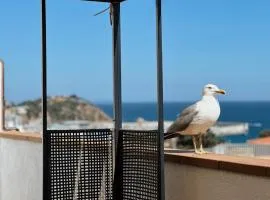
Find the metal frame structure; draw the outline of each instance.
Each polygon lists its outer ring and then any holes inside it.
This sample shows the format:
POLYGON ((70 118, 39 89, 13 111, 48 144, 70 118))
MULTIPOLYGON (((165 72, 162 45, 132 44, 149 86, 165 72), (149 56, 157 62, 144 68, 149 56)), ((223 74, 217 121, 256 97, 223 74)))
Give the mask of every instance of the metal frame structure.
POLYGON ((113 79, 114 85, 113 83, 114 104, 114 116, 115 126, 114 124, 115 132, 114 136, 115 142, 115 154, 117 154, 117 146, 119 134, 119 132, 122 127, 122 92, 121 87, 122 89, 121 80, 121 34, 120 13, 120 3, 113 3, 112 6, 112 14, 113 40, 113 79))
POLYGON ((165 200, 165 191, 164 170, 164 118, 163 87, 163 61, 162 40, 162 4, 161 6, 162 1, 160 0, 156 0, 156 27, 157 49, 157 84, 158 114, 158 120, 159 142, 159 159, 160 182, 159 186, 160 198, 161 200, 165 200))
MULTIPOLYGON (((120 132, 122 124, 122 106, 121 83, 121 37, 120 14, 120 6, 121 2, 126 0, 84 0, 87 1, 95 1, 111 3, 112 7, 113 43, 113 69, 114 107, 114 125, 115 123, 114 138, 115 144, 114 146, 115 154, 117 154, 117 146, 120 132)), ((159 156, 159 169, 158 169, 160 176, 159 178, 160 182, 158 186, 159 192, 158 199, 163 200, 165 199, 164 178, 164 156, 163 152, 164 146, 164 139, 163 135, 164 131, 163 104, 163 70, 162 47, 162 17, 161 0, 156 0, 156 36, 157 48, 156 52, 157 56, 157 99, 158 105, 157 109, 158 117, 158 134, 159 132, 158 143, 160 144, 158 148, 159 156)), ((43 135, 47 133, 47 52, 46 29, 46 0, 41 0, 41 8, 42 30, 42 129, 43 135)), ((50 177, 45 173, 43 173, 43 191, 49 192, 51 186, 47 183, 50 183, 50 177)), ((47 172, 48 171, 49 161, 47 155, 43 153, 43 165, 44 167, 43 172, 47 172)), ((50 150, 48 146, 49 141, 43 136, 43 152, 49 152, 50 150)), ((47 196, 51 194, 43 193, 43 199, 47 200, 47 196)))
POLYGON ((43 200, 47 200, 47 197, 51 195, 49 194, 51 185, 50 184, 50 176, 47 175, 47 171, 49 171, 49 159, 46 152, 50 151, 48 138, 43 136, 46 134, 47 128, 47 42, 46 27, 47 29, 46 22, 46 0, 41 0, 41 22, 42 28, 41 26, 42 38, 42 120, 43 150, 43 200))

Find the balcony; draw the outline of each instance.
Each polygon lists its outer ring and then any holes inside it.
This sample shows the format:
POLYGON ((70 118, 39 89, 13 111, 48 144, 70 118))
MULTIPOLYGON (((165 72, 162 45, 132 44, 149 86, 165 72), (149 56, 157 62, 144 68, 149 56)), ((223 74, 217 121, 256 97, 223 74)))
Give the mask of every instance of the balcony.
MULTIPOLYGON (((241 157, 226 156, 213 154, 199 156, 192 153, 183 153, 170 150, 166 150, 165 161, 165 167, 166 199, 169 200, 259 200, 270 200, 270 194, 269 187, 270 183, 270 160, 241 157)), ((42 148, 40 135, 32 133, 5 132, 0 134, 0 200, 42 200, 42 148)))

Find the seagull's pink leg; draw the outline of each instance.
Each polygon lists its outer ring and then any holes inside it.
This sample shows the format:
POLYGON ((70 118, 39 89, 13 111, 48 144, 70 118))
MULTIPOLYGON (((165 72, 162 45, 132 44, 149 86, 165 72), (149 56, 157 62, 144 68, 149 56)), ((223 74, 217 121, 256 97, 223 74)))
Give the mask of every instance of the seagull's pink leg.
POLYGON ((202 152, 197 149, 197 147, 196 136, 192 136, 193 143, 195 152, 197 154, 202 154, 202 152))
POLYGON ((203 135, 202 137, 203 134, 200 134, 199 137, 200 151, 202 154, 210 153, 208 152, 203 149, 203 144, 202 139, 203 135))

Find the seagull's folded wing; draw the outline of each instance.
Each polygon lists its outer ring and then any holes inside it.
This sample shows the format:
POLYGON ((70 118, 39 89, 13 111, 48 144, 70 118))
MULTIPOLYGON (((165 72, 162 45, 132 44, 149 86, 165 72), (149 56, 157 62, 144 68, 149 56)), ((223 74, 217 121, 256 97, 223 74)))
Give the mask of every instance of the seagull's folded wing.
POLYGON ((175 120, 175 122, 168 128, 167 133, 164 134, 164 139, 169 139, 173 137, 175 137, 177 132, 181 132, 185 130, 190 124, 193 121, 194 117, 198 114, 197 105, 198 104, 194 104, 190 106, 183 110, 179 117, 175 120))

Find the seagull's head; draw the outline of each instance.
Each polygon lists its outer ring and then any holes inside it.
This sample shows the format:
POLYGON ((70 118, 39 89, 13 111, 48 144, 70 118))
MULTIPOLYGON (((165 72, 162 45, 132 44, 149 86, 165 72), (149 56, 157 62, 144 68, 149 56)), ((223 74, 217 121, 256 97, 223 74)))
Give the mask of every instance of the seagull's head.
POLYGON ((224 96, 225 92, 225 91, 217 87, 216 85, 212 84, 208 84, 204 86, 203 91, 203 95, 206 96, 214 96, 218 94, 223 94, 224 96))

